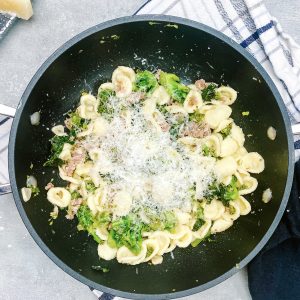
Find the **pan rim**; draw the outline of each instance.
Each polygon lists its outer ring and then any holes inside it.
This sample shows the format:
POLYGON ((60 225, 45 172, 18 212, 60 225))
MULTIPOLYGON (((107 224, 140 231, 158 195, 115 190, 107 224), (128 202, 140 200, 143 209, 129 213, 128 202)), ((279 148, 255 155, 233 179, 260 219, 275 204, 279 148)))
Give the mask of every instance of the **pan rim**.
POLYGON ((9 172, 13 195, 16 206, 24 224, 36 243, 47 256, 59 267, 65 272, 82 283, 88 286, 109 294, 125 298, 136 299, 167 299, 178 298, 198 293, 210 288, 224 281, 236 273, 250 262, 268 241, 276 228, 282 216, 286 206, 291 189, 293 179, 294 167, 294 154, 293 137, 287 111, 281 96, 271 78, 259 63, 250 53, 237 43, 222 33, 206 25, 188 19, 166 15, 149 15, 127 16, 107 21, 94 26, 80 33, 66 42, 53 53, 40 67, 36 72, 27 86, 19 102, 11 130, 10 134, 8 159, 9 165, 9 172), (239 264, 239 268, 234 267, 218 277, 202 285, 186 290, 176 292, 160 294, 140 294, 122 291, 104 286, 86 278, 68 266, 61 260, 50 250, 37 233, 29 220, 23 207, 21 198, 17 187, 14 161, 16 137, 18 125, 26 102, 39 79, 55 60, 68 49, 83 39, 99 31, 113 26, 130 23, 141 22, 143 21, 153 21, 170 22, 191 27, 205 32, 214 36, 239 52, 260 74, 270 89, 276 101, 282 116, 287 137, 288 147, 288 174, 286 180, 286 184, 281 203, 273 221, 266 233, 256 246, 239 264))

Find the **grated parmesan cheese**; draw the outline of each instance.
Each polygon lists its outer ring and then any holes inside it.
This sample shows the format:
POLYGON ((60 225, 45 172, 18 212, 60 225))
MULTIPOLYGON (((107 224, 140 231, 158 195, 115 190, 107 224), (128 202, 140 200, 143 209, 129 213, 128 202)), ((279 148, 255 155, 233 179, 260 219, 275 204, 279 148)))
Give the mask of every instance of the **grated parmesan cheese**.
POLYGON ((90 171, 90 176, 94 182, 102 182, 100 177, 109 180, 107 196, 112 199, 119 190, 128 192, 132 197, 131 211, 136 211, 140 209, 148 209, 160 212, 177 208, 186 211, 191 211, 191 188, 196 187, 196 196, 201 199, 213 177, 215 162, 214 158, 209 159, 201 154, 192 155, 185 152, 180 144, 171 139, 170 133, 159 131, 148 123, 144 116, 141 106, 137 104, 129 106, 112 96, 109 103, 114 109, 114 114, 105 135, 98 137, 89 134, 81 143, 88 152, 99 153, 94 158, 94 164, 90 171))

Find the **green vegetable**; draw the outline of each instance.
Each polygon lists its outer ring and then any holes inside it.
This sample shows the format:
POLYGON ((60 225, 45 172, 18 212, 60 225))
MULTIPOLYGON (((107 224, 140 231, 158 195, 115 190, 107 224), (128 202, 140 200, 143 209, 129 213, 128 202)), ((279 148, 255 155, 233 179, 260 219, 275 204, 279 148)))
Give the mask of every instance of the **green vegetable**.
POLYGON ((85 184, 87 191, 92 192, 94 192, 97 188, 93 182, 92 180, 89 180, 85 182, 85 184))
POLYGON ((115 92, 113 90, 107 89, 100 89, 98 93, 99 104, 98 108, 98 112, 102 115, 106 116, 107 117, 111 116, 114 112, 114 111, 113 107, 109 104, 109 101, 108 101, 110 97, 115 96, 115 92))
POLYGON ((71 126, 70 135, 76 136, 79 132, 86 129, 90 121, 86 119, 80 117, 78 113, 77 112, 73 112, 69 114, 70 119, 71 123, 71 126))
POLYGON ((72 201, 73 199, 77 199, 81 197, 80 193, 76 191, 72 191, 74 192, 71 192, 71 197, 72 201))
POLYGON ((110 223, 111 221, 111 216, 109 212, 100 212, 102 213, 98 213, 95 219, 95 223, 100 226, 102 225, 106 225, 110 223))
POLYGON ((50 139, 51 145, 51 154, 47 161, 44 164, 44 166, 51 166, 53 167, 61 165, 63 162, 59 157, 59 156, 62 151, 63 147, 65 143, 74 144, 74 142, 70 136, 54 136, 54 137, 50 139))
POLYGON ((195 111, 194 113, 189 114, 189 120, 192 121, 199 123, 202 121, 203 121, 204 117, 204 114, 200 113, 199 111, 195 111))
POLYGON ((193 227, 193 231, 197 231, 198 230, 205 224, 204 217, 203 208, 199 206, 196 213, 196 218, 197 218, 195 223, 193 227))
POLYGON ((37 187, 32 186, 28 186, 30 189, 31 187, 32 195, 33 197, 37 196, 40 192, 40 189, 37 187))
POLYGON ((127 215, 112 222, 111 225, 111 229, 109 232, 108 244, 112 247, 120 247, 124 245, 131 251, 135 254, 137 254, 141 251, 142 239, 142 233, 145 227, 143 223, 139 222, 136 218, 131 215, 127 215))
POLYGON ((237 178, 233 176, 229 185, 226 185, 222 183, 218 184, 219 183, 215 182, 209 186, 209 190, 206 196, 207 200, 211 201, 213 199, 217 199, 221 201, 225 206, 229 206, 229 202, 237 199, 238 195, 237 178))
POLYGON ((104 267, 100 266, 91 266, 92 269, 98 271, 103 271, 101 272, 106 273, 110 271, 109 268, 104 267))
POLYGON ((207 87, 202 90, 202 99, 205 101, 210 101, 216 97, 216 90, 215 92, 217 85, 213 83, 212 83, 207 86, 207 87))
POLYGON ((146 71, 141 71, 137 73, 136 77, 135 86, 135 90, 144 92, 148 94, 150 94, 157 88, 158 84, 157 80, 153 73, 149 72, 151 71, 144 70, 146 71))
POLYGON ((232 125, 233 124, 229 124, 229 125, 225 127, 225 128, 220 131, 220 135, 221 134, 223 138, 226 138, 229 134, 230 136, 232 125))
POLYGON ((210 156, 215 157, 215 153, 214 149, 211 148, 206 145, 203 145, 202 148, 202 154, 205 156, 210 156))
POLYGON ((175 217, 174 213, 170 211, 166 211, 161 215, 159 216, 154 213, 147 216, 149 217, 151 221, 149 225, 148 223, 148 227, 152 230, 165 230, 172 231, 176 226, 178 222, 176 217, 175 217))
POLYGON ((243 116, 247 116, 251 113, 249 111, 245 111, 243 112, 242 113, 243 116))
POLYGON ((209 240, 210 234, 211 236, 210 230, 205 236, 204 238, 200 239, 195 239, 191 244, 192 247, 196 247, 197 246, 202 242, 207 241, 205 240, 212 241, 210 240, 209 240))
POLYGON ((77 218, 78 218, 79 224, 82 229, 87 231, 94 239, 97 243, 101 243, 102 242, 95 232, 94 220, 94 216, 93 216, 91 211, 87 205, 81 205, 76 214, 77 218))
POLYGON ((160 73, 159 83, 163 86, 164 86, 167 91, 171 97, 175 100, 180 103, 183 103, 186 97, 190 90, 188 87, 183 84, 180 83, 180 81, 179 77, 174 74, 163 72, 160 73))

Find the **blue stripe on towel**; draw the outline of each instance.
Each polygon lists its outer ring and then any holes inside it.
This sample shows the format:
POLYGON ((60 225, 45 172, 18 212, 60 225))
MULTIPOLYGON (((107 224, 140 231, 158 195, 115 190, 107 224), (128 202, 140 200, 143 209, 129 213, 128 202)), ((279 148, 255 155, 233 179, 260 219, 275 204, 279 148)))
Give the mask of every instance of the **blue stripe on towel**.
POLYGON ((258 39, 260 34, 261 34, 272 28, 274 24, 273 23, 272 21, 262 27, 256 30, 255 32, 242 42, 239 44, 244 48, 248 47, 251 43, 258 39))
POLYGON ((300 140, 299 140, 295 142, 294 143, 294 148, 296 149, 300 149, 300 140))

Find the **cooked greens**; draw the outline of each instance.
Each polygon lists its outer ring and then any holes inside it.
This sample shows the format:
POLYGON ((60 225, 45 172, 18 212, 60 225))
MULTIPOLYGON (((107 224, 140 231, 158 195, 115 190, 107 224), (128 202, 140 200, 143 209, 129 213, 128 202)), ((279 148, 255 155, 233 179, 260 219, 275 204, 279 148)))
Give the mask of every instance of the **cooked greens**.
POLYGON ((165 88, 171 97, 175 100, 180 103, 183 103, 186 97, 190 90, 188 87, 181 83, 179 77, 174 74, 163 72, 160 73, 159 82, 160 84, 165 87, 165 88))
POLYGON ((156 78, 154 74, 149 71, 145 70, 146 71, 141 71, 137 72, 136 77, 135 86, 135 90, 138 91, 144 92, 148 94, 150 94, 158 87, 158 83, 156 78))

